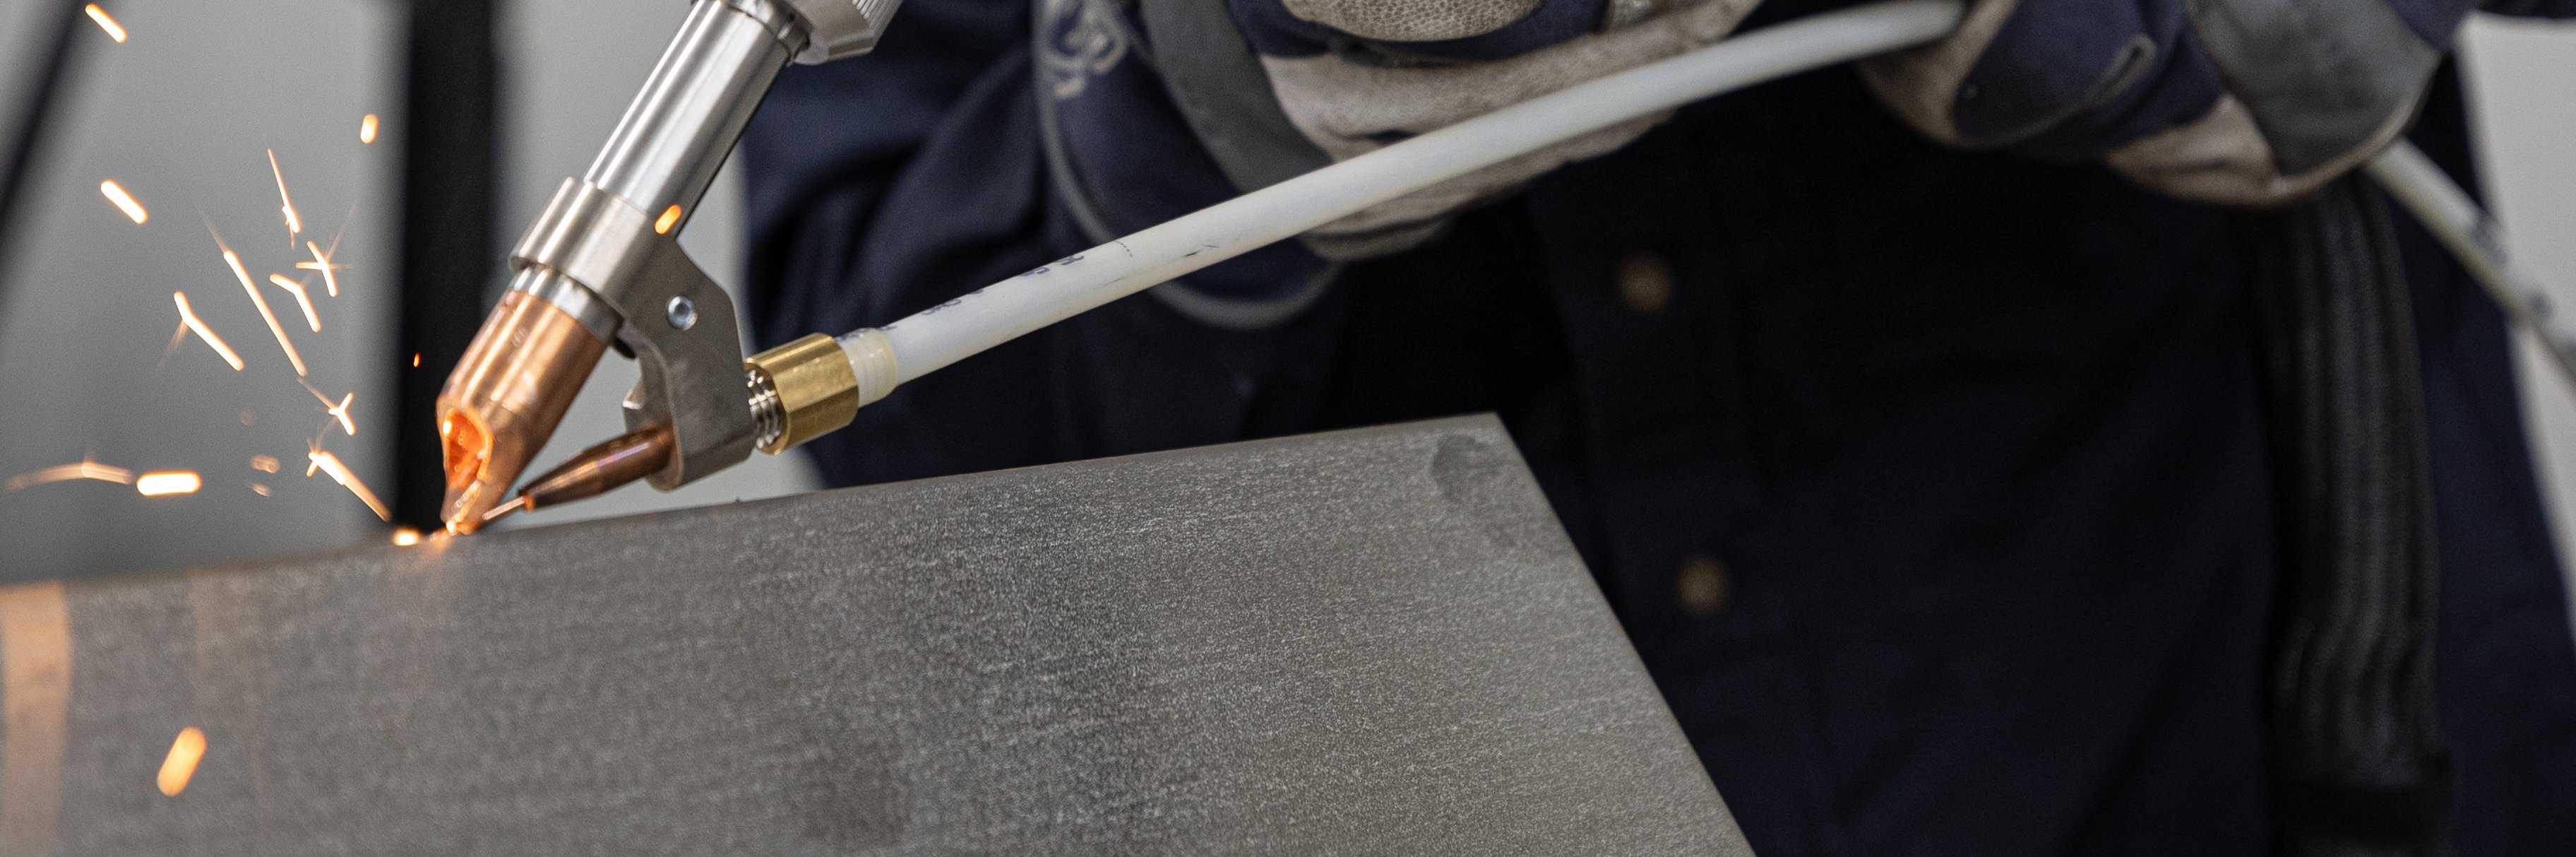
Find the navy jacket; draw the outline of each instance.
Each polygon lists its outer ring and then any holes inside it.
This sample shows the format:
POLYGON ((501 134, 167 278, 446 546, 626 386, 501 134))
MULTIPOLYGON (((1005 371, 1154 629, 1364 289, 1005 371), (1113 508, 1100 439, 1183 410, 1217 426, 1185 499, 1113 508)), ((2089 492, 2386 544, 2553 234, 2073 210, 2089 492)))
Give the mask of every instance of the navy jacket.
MULTIPOLYGON (((2250 308, 2226 212, 2144 194, 2097 167, 1946 150, 1920 140, 1871 99, 1849 68, 1833 68, 1700 103, 1622 151, 1560 170, 1411 252, 1349 266, 1314 305, 1285 324, 1256 331, 1213 330, 1139 295, 1032 335, 908 385, 809 449, 836 485, 904 479, 1479 411, 1501 413, 1759 854, 1798 855, 2263 854, 2267 845, 2257 693, 2275 557, 2250 308)), ((914 0, 871 57, 785 74, 739 150, 750 181, 752 315, 761 345, 885 322, 1087 246, 1049 187, 1032 95, 1026 6, 1013 0, 914 0)), ((2501 317, 2418 229, 2404 224, 2430 409, 2443 578, 2438 710, 2458 769, 2452 841, 2461 855, 2576 854, 2576 648, 2522 433, 2501 317)), ((2467 175, 2458 85, 2446 73, 2414 137, 2458 175, 2467 175)))

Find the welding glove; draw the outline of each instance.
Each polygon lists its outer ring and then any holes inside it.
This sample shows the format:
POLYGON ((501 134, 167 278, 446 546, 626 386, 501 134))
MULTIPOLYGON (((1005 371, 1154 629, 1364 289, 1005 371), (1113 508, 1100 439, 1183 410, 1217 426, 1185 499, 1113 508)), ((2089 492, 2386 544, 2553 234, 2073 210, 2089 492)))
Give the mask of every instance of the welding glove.
MULTIPOLYGON (((1572 85, 1713 43, 1730 34, 1755 0, 1233 0, 1041 0, 1041 110, 1075 114, 1126 54, 1144 52, 1182 119, 1237 192, 1253 190, 1300 173, 1572 85)), ((1460 208, 1499 196, 1556 166, 1616 149, 1666 117, 1657 114, 1595 132, 1341 218, 1303 235, 1303 245, 1328 260, 1389 254, 1419 244, 1460 208)), ((1051 140, 1084 136, 1078 118, 1052 122, 1051 140)), ((1057 163, 1081 170, 1079 153, 1057 152, 1057 163)), ((1078 202, 1104 196, 1096 191, 1070 194, 1078 202)))
MULTIPOLYGON (((1233 3, 1234 16, 1258 55, 1276 100, 1297 131, 1334 160, 1348 159, 1409 136, 1427 132, 1583 82, 1702 47, 1727 37, 1754 5, 1753 0, 1257 0, 1233 3)), ((1391 252, 1421 242, 1450 212, 1501 195, 1564 163, 1603 154, 1626 144, 1669 116, 1667 111, 1603 129, 1353 214, 1309 233, 1307 242, 1328 256, 1351 257, 1391 252)))
MULTIPOLYGON (((2301 197, 2380 151, 2407 127, 2471 0, 1976 0, 1956 34, 1931 45, 1861 61, 1863 76, 1883 101, 1921 132, 1945 144, 2078 160, 2095 158, 2144 187, 2187 199, 2235 205, 2266 205, 2301 197)), ((2567 0, 2508 0, 2516 13, 2543 13, 2567 0)))

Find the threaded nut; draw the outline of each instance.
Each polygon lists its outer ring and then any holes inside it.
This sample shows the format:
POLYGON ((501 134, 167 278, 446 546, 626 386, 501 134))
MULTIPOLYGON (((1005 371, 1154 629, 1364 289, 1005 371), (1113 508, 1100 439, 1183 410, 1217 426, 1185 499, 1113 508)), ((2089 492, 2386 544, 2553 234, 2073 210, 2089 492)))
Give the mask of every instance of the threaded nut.
POLYGON ((754 356, 744 363, 754 391, 774 396, 775 406, 771 411, 778 421, 776 431, 762 430, 760 450, 774 455, 850 423, 860 404, 858 381, 842 348, 834 338, 816 333, 754 356))

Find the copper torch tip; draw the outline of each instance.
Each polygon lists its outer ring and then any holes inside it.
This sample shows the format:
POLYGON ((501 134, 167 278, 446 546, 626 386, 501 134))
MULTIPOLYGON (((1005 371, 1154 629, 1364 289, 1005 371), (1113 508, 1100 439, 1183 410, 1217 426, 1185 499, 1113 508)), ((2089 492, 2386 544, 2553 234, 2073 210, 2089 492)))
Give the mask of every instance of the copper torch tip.
POLYGON ((450 533, 467 534, 480 528, 554 430, 607 346, 573 317, 547 302, 515 289, 505 295, 469 345, 439 396, 438 413, 447 490, 443 518, 450 533))

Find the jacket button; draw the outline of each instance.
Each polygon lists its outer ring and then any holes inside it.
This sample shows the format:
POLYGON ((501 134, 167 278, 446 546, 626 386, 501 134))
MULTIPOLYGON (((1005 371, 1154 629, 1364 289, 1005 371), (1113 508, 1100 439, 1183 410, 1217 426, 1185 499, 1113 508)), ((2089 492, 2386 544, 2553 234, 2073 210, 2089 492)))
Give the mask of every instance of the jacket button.
POLYGON ((1731 594, 1731 585, 1725 566, 1718 559, 1703 554, 1690 556, 1680 564, 1675 577, 1675 600, 1682 612, 1694 618, 1704 618, 1715 614, 1727 605, 1731 594))
POLYGON ((1622 301, 1631 309, 1642 314, 1651 314, 1659 311, 1669 303, 1674 291, 1673 277, 1669 264, 1662 258, 1652 253, 1640 252, 1631 255, 1622 262, 1617 273, 1617 283, 1622 301))

